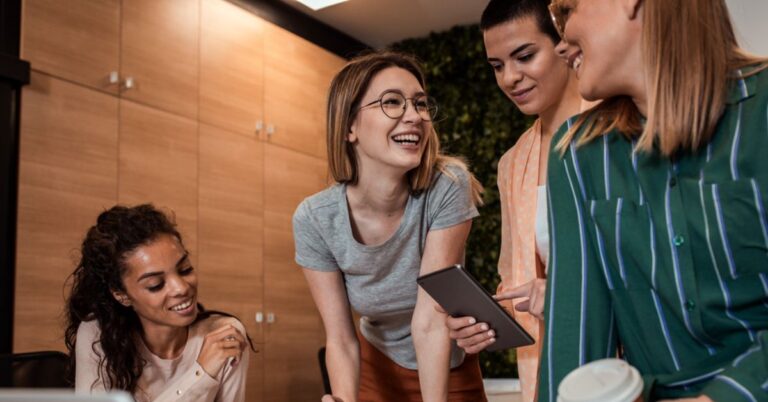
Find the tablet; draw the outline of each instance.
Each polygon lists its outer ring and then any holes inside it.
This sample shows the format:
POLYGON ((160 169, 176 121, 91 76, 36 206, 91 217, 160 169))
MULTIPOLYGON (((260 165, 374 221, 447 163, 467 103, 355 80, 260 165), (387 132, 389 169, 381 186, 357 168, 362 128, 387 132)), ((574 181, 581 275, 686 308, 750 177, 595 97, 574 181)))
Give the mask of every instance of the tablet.
POLYGON ((460 265, 455 265, 417 278, 417 283, 450 315, 455 317, 472 316, 479 322, 487 323, 496 333, 496 341, 484 350, 493 351, 530 345, 535 341, 488 292, 460 265))

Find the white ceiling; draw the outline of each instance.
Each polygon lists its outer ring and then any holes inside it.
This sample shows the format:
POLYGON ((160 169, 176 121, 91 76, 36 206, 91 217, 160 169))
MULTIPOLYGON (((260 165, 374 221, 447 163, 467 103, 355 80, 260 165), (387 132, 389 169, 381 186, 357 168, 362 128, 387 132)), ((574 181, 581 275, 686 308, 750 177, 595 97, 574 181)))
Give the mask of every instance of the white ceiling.
POLYGON ((314 11, 294 0, 280 0, 283 2, 308 15, 374 48, 380 48, 403 39, 427 36, 431 32, 444 31, 456 25, 465 25, 478 23, 482 12, 489 0, 352 0, 320 10, 314 11))

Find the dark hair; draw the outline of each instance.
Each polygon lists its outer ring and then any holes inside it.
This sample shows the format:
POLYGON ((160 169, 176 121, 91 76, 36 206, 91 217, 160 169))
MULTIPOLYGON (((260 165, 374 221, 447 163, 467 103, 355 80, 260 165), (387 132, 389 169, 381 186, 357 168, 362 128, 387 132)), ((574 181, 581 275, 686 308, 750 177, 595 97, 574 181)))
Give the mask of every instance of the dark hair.
POLYGON ((82 321, 97 320, 101 331, 99 340, 91 346, 95 350, 96 344, 100 345, 104 355, 99 355, 98 375, 107 390, 114 389, 124 390, 134 393, 145 362, 140 356, 136 341, 140 335, 141 325, 138 317, 132 308, 126 307, 115 300, 111 291, 125 291, 122 279, 126 269, 124 261, 126 255, 140 246, 148 244, 163 234, 175 236, 181 242, 181 236, 170 218, 149 203, 133 207, 115 206, 99 215, 96 224, 89 229, 81 247, 81 259, 71 276, 72 288, 66 307, 67 325, 65 333, 65 342, 70 354, 70 368, 73 374, 76 362, 75 344, 78 328, 82 321), (103 372, 107 378, 101 378, 103 372))
POLYGON ((549 36, 555 44, 559 43, 561 39, 554 26, 549 13, 548 6, 551 0, 491 0, 486 7, 481 17, 480 28, 483 31, 493 28, 504 23, 529 17, 534 18, 541 32, 549 36))

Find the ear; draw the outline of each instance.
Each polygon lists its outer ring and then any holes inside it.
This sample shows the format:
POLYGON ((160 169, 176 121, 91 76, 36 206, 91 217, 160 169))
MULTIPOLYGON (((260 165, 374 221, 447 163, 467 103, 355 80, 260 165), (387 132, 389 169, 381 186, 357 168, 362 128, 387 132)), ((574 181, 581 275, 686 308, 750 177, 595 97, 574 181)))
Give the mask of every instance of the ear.
POLYGON ((350 127, 349 132, 347 135, 347 142, 353 144, 357 142, 358 138, 356 134, 357 129, 356 124, 357 126, 356 120, 352 123, 350 127))
POLYGON ((623 11, 629 20, 634 20, 638 18, 643 4, 643 0, 620 0, 622 4, 623 11))
POLYGON ((127 294, 121 291, 112 291, 111 293, 117 302, 126 307, 130 307, 131 305, 131 301, 127 294))

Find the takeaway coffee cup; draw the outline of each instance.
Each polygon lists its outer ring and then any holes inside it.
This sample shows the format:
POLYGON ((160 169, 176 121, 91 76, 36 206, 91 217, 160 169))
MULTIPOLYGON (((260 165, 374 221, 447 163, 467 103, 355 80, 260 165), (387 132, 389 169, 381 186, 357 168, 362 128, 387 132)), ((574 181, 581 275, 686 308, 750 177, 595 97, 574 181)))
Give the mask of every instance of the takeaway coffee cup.
POLYGON ((640 401, 643 388, 643 382, 637 369, 619 359, 604 359, 589 363, 574 370, 563 379, 558 388, 557 402, 633 402, 640 401))

